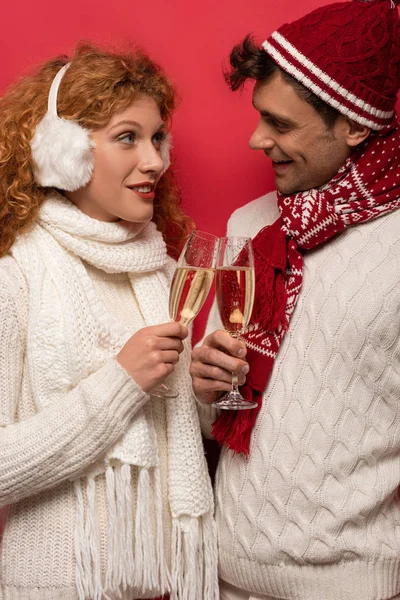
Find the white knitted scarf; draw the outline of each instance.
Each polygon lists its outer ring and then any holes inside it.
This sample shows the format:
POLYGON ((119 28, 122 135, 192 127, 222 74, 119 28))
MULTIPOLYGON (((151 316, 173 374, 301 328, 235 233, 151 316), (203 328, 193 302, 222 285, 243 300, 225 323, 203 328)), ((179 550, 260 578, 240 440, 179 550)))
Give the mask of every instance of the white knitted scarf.
MULTIPOLYGON (((172 600, 214 600, 218 597, 216 536, 213 518, 213 502, 189 374, 190 351, 186 348, 170 382, 180 397, 166 401, 168 449, 168 497, 172 520, 172 573, 167 568, 163 548, 162 498, 156 435, 152 419, 151 399, 133 419, 128 432, 107 453, 104 459, 89 468, 74 483, 77 511, 75 532, 76 584, 80 600, 110 598, 152 597, 169 592, 172 600), (100 539, 96 524, 96 476, 105 472, 108 510, 108 553, 105 581, 101 574, 100 539), (133 507, 131 486, 137 478, 137 504, 133 507), (138 477, 132 478, 132 467, 137 467, 138 477)), ((169 321, 167 302, 171 262, 168 258, 164 241, 154 224, 140 225, 101 222, 90 218, 61 195, 54 193, 44 202, 35 228, 15 242, 12 252, 26 275, 29 287, 29 313, 27 343, 27 356, 32 393, 37 406, 43 408, 98 370, 110 357, 115 356, 133 333, 108 312, 97 295, 81 259, 109 273, 127 273, 147 326, 169 321)))

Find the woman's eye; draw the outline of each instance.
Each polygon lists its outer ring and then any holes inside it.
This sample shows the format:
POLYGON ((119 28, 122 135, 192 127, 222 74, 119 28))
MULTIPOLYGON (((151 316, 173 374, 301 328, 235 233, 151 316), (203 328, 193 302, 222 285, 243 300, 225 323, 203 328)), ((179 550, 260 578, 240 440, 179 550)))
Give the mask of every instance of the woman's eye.
POLYGON ((157 132, 153 137, 153 143, 156 145, 161 145, 161 144, 166 138, 166 133, 164 132, 157 132))
POLYGON ((133 144, 136 138, 136 134, 133 132, 126 132, 117 137, 118 141, 127 144, 133 144))

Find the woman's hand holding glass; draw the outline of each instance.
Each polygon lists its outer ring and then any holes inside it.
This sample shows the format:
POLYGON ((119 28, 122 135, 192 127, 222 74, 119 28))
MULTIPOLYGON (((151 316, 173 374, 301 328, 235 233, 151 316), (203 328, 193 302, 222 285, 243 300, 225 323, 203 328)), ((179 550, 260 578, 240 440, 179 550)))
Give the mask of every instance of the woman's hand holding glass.
POLYGON ((120 364, 131 376, 144 392, 151 393, 154 388, 159 385, 173 372, 175 364, 178 362, 180 353, 184 350, 183 341, 188 335, 187 328, 180 324, 171 322, 143 328, 136 332, 126 343, 119 353, 117 359, 120 364))
POLYGON ((214 235, 199 231, 192 231, 180 255, 171 285, 169 300, 169 311, 171 322, 143 328, 134 334, 128 341, 117 356, 118 361, 133 378, 142 390, 156 397, 174 398, 178 395, 177 391, 171 389, 163 382, 172 373, 184 348, 183 341, 188 335, 187 327, 199 313, 208 295, 213 280, 218 243, 218 238, 214 235))
MULTIPOLYGON (((198 231, 192 231, 179 257, 170 290, 169 301, 169 313, 172 320, 183 325, 188 326, 199 313, 209 293, 213 279, 219 238, 206 232, 198 231)), ((151 392, 153 396, 169 398, 178 396, 177 391, 169 388, 164 382, 156 387, 151 392)))

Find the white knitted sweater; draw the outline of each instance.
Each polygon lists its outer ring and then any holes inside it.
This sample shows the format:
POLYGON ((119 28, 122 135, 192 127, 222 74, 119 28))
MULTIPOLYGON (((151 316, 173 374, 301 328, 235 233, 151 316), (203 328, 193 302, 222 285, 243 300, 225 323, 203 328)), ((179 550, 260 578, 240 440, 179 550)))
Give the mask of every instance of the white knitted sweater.
MULTIPOLYGON (((219 530, 220 576, 231 584, 256 594, 291 600, 384 600, 400 593, 400 372, 400 210, 389 215, 351 229, 305 255, 303 286, 288 331, 280 348, 252 436, 249 460, 223 450, 216 478, 217 525, 219 530)), ((275 193, 271 193, 237 210, 229 221, 228 234, 253 236, 265 225, 273 222, 278 215, 275 193)), ((207 326, 207 333, 221 327, 214 308, 207 326)))
POLYGON ((13 246, 14 255, 0 259, 0 507, 7 506, 0 565, 0 600, 103 600, 151 598, 171 589, 171 598, 190 600, 217 597, 216 578, 212 579, 210 565, 216 565, 212 539, 212 501, 188 371, 190 352, 188 344, 172 379, 180 394, 176 402, 154 400, 144 393, 113 357, 123 341, 120 330, 127 336, 146 325, 167 321, 167 286, 173 270, 172 261, 163 259, 161 236, 154 231, 129 241, 125 229, 94 222, 63 199, 54 198, 45 202, 47 224, 55 237, 37 225, 13 246), (133 274, 126 270, 132 260, 143 262, 144 271, 133 274), (110 259, 118 266, 102 276, 97 263, 110 266, 110 259), (72 245, 89 256, 90 267, 71 249, 72 245), (121 237, 122 247, 109 242, 109 233, 121 237), (42 257, 36 238, 52 251, 42 257), (89 374, 75 383, 76 372, 89 368, 89 374), (69 296, 66 291, 76 268, 76 279, 69 296), (127 260, 126 266, 121 264, 122 281, 119 277, 119 258, 127 260), (38 310, 32 312, 32 299, 36 295, 38 310), (56 238, 70 247, 67 253, 56 238), (81 338, 85 345, 81 350, 76 342, 81 338), (64 230, 58 229, 58 218, 63 222, 64 230), (140 260, 142 243, 146 251, 140 260), (60 274, 69 283, 65 288, 60 274))

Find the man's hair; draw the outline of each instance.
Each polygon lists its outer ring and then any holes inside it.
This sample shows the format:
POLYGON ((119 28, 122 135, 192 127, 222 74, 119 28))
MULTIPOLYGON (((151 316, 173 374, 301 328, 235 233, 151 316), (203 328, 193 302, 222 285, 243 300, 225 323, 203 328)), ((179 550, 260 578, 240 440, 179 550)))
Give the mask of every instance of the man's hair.
POLYGON ((316 110, 324 121, 328 129, 331 129, 337 120, 341 113, 326 103, 290 75, 281 69, 263 49, 256 45, 251 34, 248 34, 241 43, 235 46, 231 52, 230 57, 230 62, 231 68, 225 71, 225 79, 229 86, 234 91, 243 88, 247 79, 266 82, 271 79, 274 73, 280 72, 284 80, 292 86, 298 95, 316 110))

